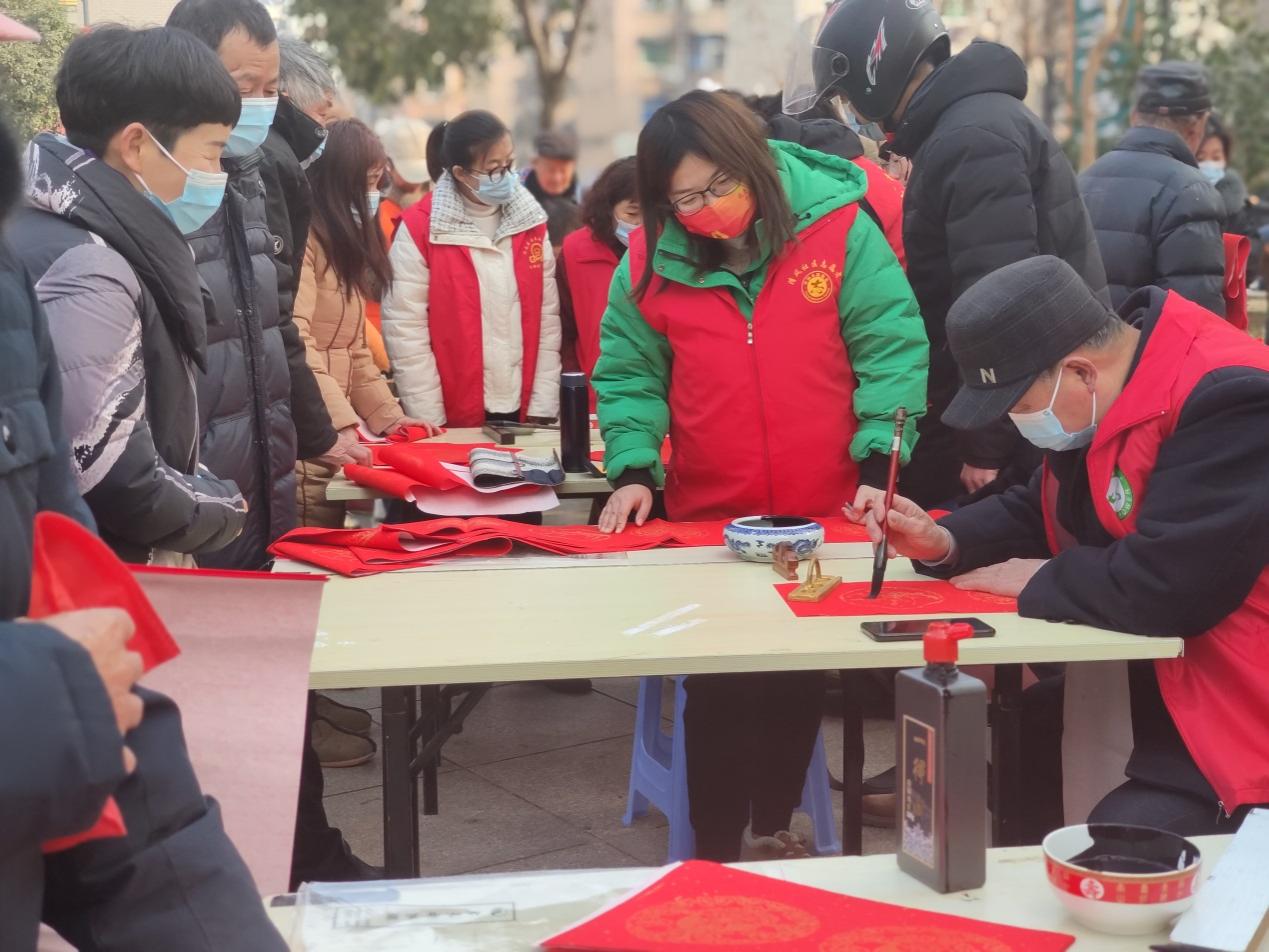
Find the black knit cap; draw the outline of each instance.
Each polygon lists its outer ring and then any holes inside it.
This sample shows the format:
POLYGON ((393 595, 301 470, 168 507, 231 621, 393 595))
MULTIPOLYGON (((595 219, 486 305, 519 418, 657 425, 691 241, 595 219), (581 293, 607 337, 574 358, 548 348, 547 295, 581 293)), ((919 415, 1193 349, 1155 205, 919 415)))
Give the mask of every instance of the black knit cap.
POLYGON ((1167 61, 1156 65, 1144 67, 1138 74, 1136 85, 1136 109, 1139 113, 1163 115, 1193 115, 1209 111, 1212 106, 1206 70, 1201 64, 1181 61, 1167 61))
POLYGON ((534 141, 536 155, 541 158, 567 160, 572 161, 577 159, 578 153, 578 145, 576 137, 569 132, 560 130, 549 130, 539 134, 534 141))
POLYGON ((966 430, 981 428, 1005 416, 1042 373, 1048 371, 1101 330, 1112 315, 1068 264, 1054 256, 1039 256, 1011 264, 980 279, 955 302, 948 315, 946 329, 948 343, 960 371, 962 386, 941 418, 944 423, 953 428, 966 430))

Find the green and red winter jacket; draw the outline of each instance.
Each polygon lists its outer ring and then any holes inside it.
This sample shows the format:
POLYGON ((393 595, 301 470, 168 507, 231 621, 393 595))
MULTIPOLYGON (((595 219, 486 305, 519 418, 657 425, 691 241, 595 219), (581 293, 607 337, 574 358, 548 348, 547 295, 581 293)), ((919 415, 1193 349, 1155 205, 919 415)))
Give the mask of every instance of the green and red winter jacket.
POLYGON ((861 481, 876 486, 884 481, 896 407, 905 406, 910 414, 901 458, 906 463, 916 439, 915 420, 925 412, 929 346, 910 285, 879 228, 856 204, 868 188, 865 174, 851 162, 782 141, 770 145, 796 220, 797 239, 773 255, 767 252, 742 276, 723 269, 702 273, 690 261, 687 235, 676 220, 668 221, 652 261, 656 277, 640 302, 629 297, 647 258, 642 231, 632 236, 631 247, 615 273, 601 329, 601 354, 593 376, 610 480, 642 469, 666 488, 667 513, 675 520, 725 518, 758 513, 835 514, 861 481), (668 433, 675 452, 668 479, 661 462, 661 446, 668 433))

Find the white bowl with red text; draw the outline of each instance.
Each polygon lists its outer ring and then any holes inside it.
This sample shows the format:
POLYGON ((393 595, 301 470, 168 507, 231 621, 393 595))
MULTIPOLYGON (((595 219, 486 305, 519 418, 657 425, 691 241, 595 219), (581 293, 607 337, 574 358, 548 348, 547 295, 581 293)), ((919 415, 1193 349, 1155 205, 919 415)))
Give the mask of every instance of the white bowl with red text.
POLYGON ((1119 824, 1084 824, 1059 829, 1046 836, 1042 844, 1048 881, 1068 913, 1082 925, 1100 932, 1119 935, 1144 935, 1161 932, 1191 905, 1200 880, 1201 858, 1198 848, 1181 836, 1157 829, 1119 824))

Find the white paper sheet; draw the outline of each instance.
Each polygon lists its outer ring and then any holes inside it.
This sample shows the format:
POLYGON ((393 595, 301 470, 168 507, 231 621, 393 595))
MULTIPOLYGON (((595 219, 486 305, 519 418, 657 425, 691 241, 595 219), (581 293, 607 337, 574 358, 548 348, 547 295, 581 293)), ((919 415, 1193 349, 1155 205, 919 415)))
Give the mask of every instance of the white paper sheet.
POLYGON ((495 493, 459 488, 441 491, 415 485, 410 494, 410 499, 421 511, 432 515, 457 517, 498 516, 547 511, 559 507, 559 498, 552 487, 540 487, 532 491, 522 490, 513 494, 495 493))

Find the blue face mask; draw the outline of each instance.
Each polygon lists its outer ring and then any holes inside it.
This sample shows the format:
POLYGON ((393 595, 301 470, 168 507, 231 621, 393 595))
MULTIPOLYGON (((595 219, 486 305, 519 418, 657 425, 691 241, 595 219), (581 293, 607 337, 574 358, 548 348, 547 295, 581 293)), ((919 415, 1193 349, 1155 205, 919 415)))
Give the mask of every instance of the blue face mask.
POLYGON ((187 176, 181 195, 169 202, 154 194, 138 174, 138 179, 145 190, 146 197, 170 218, 183 235, 188 236, 201 229, 222 204, 228 179, 227 173, 212 173, 194 169, 187 169, 146 129, 151 139, 169 160, 187 176))
POLYGON ((1224 162, 1210 161, 1202 161, 1197 164, 1200 171, 1209 182, 1213 185, 1217 184, 1226 176, 1226 165, 1224 162))
POLYGON ((1092 396, 1092 418, 1089 426, 1073 433, 1067 431, 1052 409, 1061 386, 1063 374, 1059 372, 1058 380, 1048 407, 1043 410, 1023 414, 1009 413, 1010 417, 1022 436, 1038 448, 1060 452, 1084 447, 1092 442, 1097 426, 1096 392, 1092 396))
POLYGON ((513 172, 507 171, 496 182, 486 173, 471 172, 477 183, 474 193, 482 203, 492 206, 501 206, 510 201, 514 193, 517 178, 513 172))
POLYGON ((249 155, 258 149, 265 140, 273 123, 279 99, 275 97, 243 98, 241 102, 241 111, 238 123, 233 129, 225 148, 225 154, 232 157, 240 157, 249 155))
POLYGON ((614 216, 615 224, 614 234, 618 241, 624 246, 629 247, 630 239, 631 234, 640 226, 624 221, 618 217, 614 216))
POLYGON ((376 215, 381 202, 381 194, 379 190, 374 190, 367 193, 367 201, 370 213, 372 217, 376 215))

